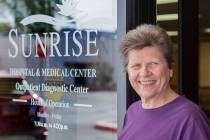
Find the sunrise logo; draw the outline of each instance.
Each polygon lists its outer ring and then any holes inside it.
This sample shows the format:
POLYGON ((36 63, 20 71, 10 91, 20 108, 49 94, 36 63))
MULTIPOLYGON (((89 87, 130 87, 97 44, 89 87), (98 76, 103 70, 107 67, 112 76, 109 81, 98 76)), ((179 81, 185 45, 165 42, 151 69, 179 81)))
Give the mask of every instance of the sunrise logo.
POLYGON ((81 11, 76 9, 79 2, 79 0, 62 0, 62 5, 58 4, 56 4, 57 6, 60 10, 58 13, 62 14, 61 15, 74 17, 79 13, 81 13, 81 11))
POLYGON ((87 15, 87 14, 82 11, 77 9, 77 5, 79 4, 79 0, 62 0, 62 4, 56 4, 60 11, 58 13, 62 15, 63 16, 71 18, 69 19, 62 19, 54 17, 48 16, 50 15, 38 14, 32 15, 27 17, 19 22, 25 26, 26 26, 30 24, 37 23, 44 23, 53 25, 62 26, 68 26, 70 24, 83 19, 88 16, 87 15))

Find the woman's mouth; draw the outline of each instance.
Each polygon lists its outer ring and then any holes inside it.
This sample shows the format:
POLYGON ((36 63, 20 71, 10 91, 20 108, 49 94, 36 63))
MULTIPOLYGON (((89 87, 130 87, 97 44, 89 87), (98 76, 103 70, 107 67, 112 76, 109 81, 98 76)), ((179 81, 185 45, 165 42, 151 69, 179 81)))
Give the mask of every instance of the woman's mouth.
POLYGON ((139 83, 144 86, 147 86, 152 85, 157 81, 155 80, 140 80, 139 83))

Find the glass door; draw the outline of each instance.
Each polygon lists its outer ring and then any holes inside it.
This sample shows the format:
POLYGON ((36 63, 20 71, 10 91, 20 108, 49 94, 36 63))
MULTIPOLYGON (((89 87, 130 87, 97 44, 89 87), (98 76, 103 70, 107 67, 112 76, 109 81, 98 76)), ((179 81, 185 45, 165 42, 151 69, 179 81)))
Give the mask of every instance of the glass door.
POLYGON ((65 139, 80 140, 117 140, 117 84, 119 65, 118 48, 120 37, 119 33, 122 28, 117 25, 117 20, 120 19, 117 15, 117 0, 45 0, 17 0, 13 1, 7 0, 0 0, 1 11, 0 22, 0 42, 1 46, 0 57, 0 121, 5 123, 0 124, 0 134, 5 134, 4 139, 14 138, 19 139, 27 138, 40 140, 44 139, 51 140, 65 139))

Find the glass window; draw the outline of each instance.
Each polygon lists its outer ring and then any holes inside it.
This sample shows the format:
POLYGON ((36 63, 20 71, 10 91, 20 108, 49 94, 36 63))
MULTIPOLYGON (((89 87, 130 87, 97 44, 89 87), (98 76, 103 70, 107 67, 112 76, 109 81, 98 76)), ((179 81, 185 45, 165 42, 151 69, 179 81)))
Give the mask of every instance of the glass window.
POLYGON ((117 0, 52 0, 54 1, 32 0, 0 0, 0 8, 1 12, 0 21, 0 42, 1 46, 0 57, 0 119, 1 123, 0 127, 0 133, 9 135, 4 137, 19 139, 26 137, 35 138, 39 140, 46 139, 65 139, 82 140, 87 139, 92 140, 96 139, 105 140, 115 140, 117 137, 117 73, 116 57, 119 41, 117 31, 117 0))

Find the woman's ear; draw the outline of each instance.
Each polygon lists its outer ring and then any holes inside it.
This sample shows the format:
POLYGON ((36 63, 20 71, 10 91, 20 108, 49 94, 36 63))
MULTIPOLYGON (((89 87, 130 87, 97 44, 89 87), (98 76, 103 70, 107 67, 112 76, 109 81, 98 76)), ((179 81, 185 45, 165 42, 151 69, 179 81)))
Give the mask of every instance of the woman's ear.
POLYGON ((169 74, 172 79, 173 75, 173 70, 171 69, 170 68, 169 73, 169 74))

